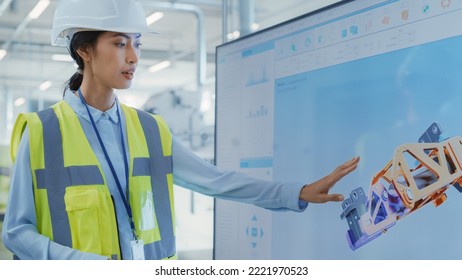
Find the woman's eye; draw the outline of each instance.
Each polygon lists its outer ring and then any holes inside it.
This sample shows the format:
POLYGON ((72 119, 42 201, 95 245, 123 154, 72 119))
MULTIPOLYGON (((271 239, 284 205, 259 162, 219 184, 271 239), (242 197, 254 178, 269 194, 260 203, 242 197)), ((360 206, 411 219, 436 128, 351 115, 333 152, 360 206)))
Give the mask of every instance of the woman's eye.
POLYGON ((116 43, 114 44, 118 47, 124 47, 127 45, 124 43, 116 43))

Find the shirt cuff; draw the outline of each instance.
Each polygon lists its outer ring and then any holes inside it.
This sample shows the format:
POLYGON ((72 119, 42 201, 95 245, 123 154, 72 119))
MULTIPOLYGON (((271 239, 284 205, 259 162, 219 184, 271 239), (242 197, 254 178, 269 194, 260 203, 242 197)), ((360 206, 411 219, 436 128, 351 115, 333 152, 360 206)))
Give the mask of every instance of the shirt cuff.
POLYGON ((301 200, 300 197, 301 190, 304 186, 304 184, 302 183, 286 183, 287 191, 285 194, 287 197, 284 199, 289 203, 287 207, 292 210, 297 212, 301 212, 305 211, 308 206, 308 202, 301 200))

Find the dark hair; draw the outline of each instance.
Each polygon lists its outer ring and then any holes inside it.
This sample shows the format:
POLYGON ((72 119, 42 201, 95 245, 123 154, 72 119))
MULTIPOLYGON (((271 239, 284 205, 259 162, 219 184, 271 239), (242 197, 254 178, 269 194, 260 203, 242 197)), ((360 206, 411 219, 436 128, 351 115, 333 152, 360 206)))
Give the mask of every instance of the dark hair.
POLYGON ((83 31, 75 33, 70 43, 69 50, 68 48, 69 53, 74 60, 78 66, 78 70, 65 84, 63 95, 64 97, 65 92, 68 88, 73 91, 77 91, 81 85, 83 78, 83 74, 81 73, 84 69, 84 63, 82 59, 77 52, 78 49, 84 47, 95 47, 98 37, 106 31, 83 31))

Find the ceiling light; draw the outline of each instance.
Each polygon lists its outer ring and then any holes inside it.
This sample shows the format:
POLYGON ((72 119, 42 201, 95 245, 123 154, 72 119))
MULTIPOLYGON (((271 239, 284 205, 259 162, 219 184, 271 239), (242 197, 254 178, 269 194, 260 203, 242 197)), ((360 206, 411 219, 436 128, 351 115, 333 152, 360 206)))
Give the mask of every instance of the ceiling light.
POLYGON ((24 104, 26 100, 25 99, 24 97, 19 97, 21 98, 17 98, 14 102, 14 104, 17 108, 18 107, 24 104))
POLYGON ((210 91, 208 90, 206 90, 202 92, 200 107, 200 111, 203 113, 208 112, 212 109, 212 95, 210 91))
POLYGON ((50 1, 48 0, 40 0, 31 11, 28 15, 29 18, 32 19, 36 19, 40 17, 40 16, 50 3, 50 1))
POLYGON ((260 25, 259 24, 255 22, 255 24, 254 22, 251 26, 252 31, 255 31, 259 29, 260 27, 260 25))
POLYGON ((52 83, 51 81, 47 80, 40 84, 39 89, 42 91, 44 91, 51 87, 52 83))
POLYGON ((6 56, 7 52, 6 50, 2 49, 0 49, 0 60, 1 60, 6 56))
POLYGON ((227 34, 227 38, 230 40, 236 39, 240 37, 240 31, 236 30, 236 31, 231 32, 227 34))
POLYGON ((74 61, 70 55, 64 54, 53 54, 52 56, 52 60, 57 61, 67 62, 71 62, 74 61))
POLYGON ((147 25, 150 25, 159 20, 164 16, 164 13, 160 12, 154 12, 154 13, 147 17, 146 19, 147 25))
POLYGON ((171 64, 172 63, 168 60, 164 60, 166 61, 163 61, 150 67, 149 67, 148 71, 152 73, 162 70, 170 66, 171 64))

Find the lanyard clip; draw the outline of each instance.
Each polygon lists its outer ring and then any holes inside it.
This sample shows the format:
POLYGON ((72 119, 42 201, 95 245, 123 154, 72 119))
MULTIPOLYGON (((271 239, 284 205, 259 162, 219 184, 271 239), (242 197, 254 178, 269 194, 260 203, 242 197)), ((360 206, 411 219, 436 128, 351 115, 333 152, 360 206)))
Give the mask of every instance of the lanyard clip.
POLYGON ((136 233, 135 224, 134 226, 134 221, 133 217, 130 217, 129 220, 132 231, 132 234, 135 241, 138 241, 139 239, 137 234, 136 233))
POLYGON ((135 241, 138 241, 139 240, 139 236, 137 235, 135 231, 132 231, 133 237, 135 241))

